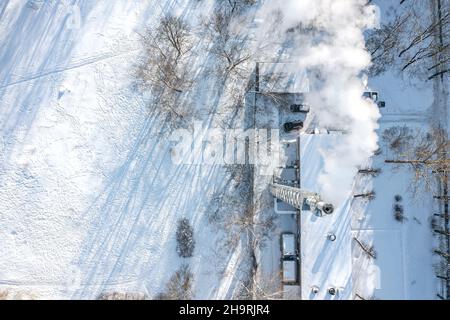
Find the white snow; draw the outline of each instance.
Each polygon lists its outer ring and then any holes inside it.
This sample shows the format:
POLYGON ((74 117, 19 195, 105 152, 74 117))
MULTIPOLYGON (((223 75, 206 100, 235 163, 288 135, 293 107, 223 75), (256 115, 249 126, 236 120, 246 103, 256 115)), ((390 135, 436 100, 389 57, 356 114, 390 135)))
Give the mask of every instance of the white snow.
MULTIPOLYGON (((352 295, 352 283, 351 279, 352 269, 351 249, 352 245, 351 232, 351 194, 347 191, 347 199, 340 203, 334 203, 335 209, 333 214, 319 217, 309 210, 302 210, 301 215, 301 249, 300 247, 302 270, 301 277, 302 299, 332 299, 327 290, 332 287, 338 290, 337 299, 350 299, 352 295), (337 239, 333 242, 326 237, 331 233, 335 234, 337 239), (312 287, 318 287, 320 291, 316 294, 312 293, 312 287)), ((341 134, 335 133, 331 134, 301 134, 301 161, 301 188, 313 192, 319 192, 318 177, 322 171, 327 153, 335 145, 343 142, 345 137, 341 134)))
MULTIPOLYGON (((207 223, 207 205, 213 191, 221 189, 225 181, 223 168, 216 166, 176 166, 171 161, 170 142, 164 132, 164 120, 146 106, 148 97, 136 91, 133 85, 133 74, 141 52, 138 32, 175 7, 193 11, 192 17, 198 17, 190 2, 109 0, 75 2, 79 9, 80 25, 66 23, 73 18, 72 1, 46 1, 31 9, 24 0, 13 0, 0 3, 0 119, 2 139, 0 177, 0 240, 2 244, 0 267, 0 289, 27 292, 35 298, 95 298, 101 294, 115 291, 145 293, 151 297, 161 292, 171 275, 185 262, 178 258, 175 248, 175 227, 178 218, 187 217, 193 222, 197 248, 189 263, 194 279, 195 298, 224 298, 233 293, 236 282, 233 272, 240 276, 237 264, 243 260, 238 249, 230 254, 217 251, 216 241, 222 236, 207 223)), ((214 95, 209 95, 203 101, 207 106, 214 95)))
MULTIPOLYGON (((194 298, 221 299, 234 297, 245 274, 242 269, 249 257, 243 239, 230 251, 222 251, 223 233, 208 222, 212 193, 226 191, 228 176, 221 165, 173 164, 166 120, 149 106, 150 94, 136 90, 134 72, 142 52, 139 33, 168 12, 186 16, 192 23, 211 10, 212 0, 200 6, 191 1, 100 0, 96 1, 41 1, 9 0, 0 2, 0 254, 0 289, 20 293, 33 298, 91 299, 108 292, 137 292, 153 297, 162 291, 173 273, 185 262, 194 274, 194 298), (175 223, 182 217, 190 218, 197 246, 193 258, 183 260, 176 255, 175 223)), ((381 143, 382 155, 368 159, 383 129, 399 124, 426 128, 438 116, 432 99, 446 100, 432 83, 418 85, 389 72, 368 82, 387 104, 379 119, 379 110, 359 97, 363 86, 358 75, 370 62, 363 45, 362 30, 373 22, 374 12, 364 12, 356 24, 349 23, 357 12, 356 0, 347 2, 304 0, 285 2, 286 20, 280 28, 282 32, 298 23, 317 19, 331 35, 328 43, 319 45, 312 38, 299 45, 310 47, 291 56, 283 52, 277 33, 266 32, 274 25, 263 19, 281 5, 266 1, 255 17, 254 42, 261 45, 265 36, 274 44, 266 55, 290 61, 283 65, 261 64, 289 76, 273 86, 261 85, 265 92, 303 92, 314 88, 305 69, 317 70, 329 75, 325 88, 309 97, 318 108, 311 113, 322 119, 321 126, 342 125, 350 116, 350 136, 338 133, 301 135, 302 187, 339 201, 333 215, 320 218, 304 210, 301 217, 301 288, 289 287, 293 294, 306 299, 352 299, 357 294, 364 298, 397 299, 435 299, 437 281, 434 275, 432 249, 435 243, 428 223, 434 206, 430 193, 414 199, 408 192, 412 173, 406 168, 396 170, 383 162, 390 155, 381 143), (402 195, 407 221, 401 225, 392 218, 392 201, 396 194, 402 195), (374 178, 355 177, 356 165, 380 166, 382 173, 374 178), (378 258, 372 259, 362 253, 352 237, 374 246, 378 258), (376 198, 369 202, 353 199, 353 193, 376 190, 376 198), (332 297, 326 291, 331 287, 337 288, 338 294, 332 297), (330 231, 337 236, 335 243, 326 239, 330 231), (319 293, 312 294, 312 286, 319 286, 319 293)), ((207 67, 213 59, 200 53, 192 63, 197 67, 199 81, 188 98, 205 128, 225 126, 244 127, 243 110, 230 109, 226 94, 221 92, 207 67)), ((258 258, 263 273, 271 277, 280 270, 280 231, 296 231, 296 220, 285 214, 258 258)), ((274 105, 258 105, 257 125, 279 128, 283 119, 274 105)), ((266 196, 270 176, 264 176, 254 188, 257 196, 266 196)), ((379 0, 384 18, 389 5, 389 0, 379 0)), ((205 46, 205 39, 196 39, 198 47, 205 46)))

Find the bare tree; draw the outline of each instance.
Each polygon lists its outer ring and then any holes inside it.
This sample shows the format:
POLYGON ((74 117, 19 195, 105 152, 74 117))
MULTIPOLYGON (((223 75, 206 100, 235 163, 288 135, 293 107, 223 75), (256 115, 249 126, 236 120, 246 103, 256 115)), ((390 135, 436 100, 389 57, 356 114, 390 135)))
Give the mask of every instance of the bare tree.
POLYGON ((40 298, 34 294, 30 292, 26 292, 14 290, 1 290, 0 293, 0 300, 34 300, 40 298))
MULTIPOLYGON (((239 290, 236 298, 240 300, 279 300, 284 298, 285 292, 281 283, 281 275, 278 273, 274 273, 276 274, 264 275, 258 279, 255 277, 251 277, 245 281, 240 284, 239 290)), ((287 297, 290 298, 295 298, 293 297, 287 297)))
POLYGON ((175 272, 170 279, 166 287, 166 289, 163 293, 159 294, 156 298, 160 300, 190 300, 192 297, 192 293, 193 275, 188 266, 183 264, 180 269, 175 272))
POLYGON ((213 14, 204 20, 204 33, 211 41, 211 46, 208 50, 217 57, 219 61, 216 66, 219 75, 226 77, 233 76, 237 76, 241 78, 248 78, 251 71, 251 67, 249 63, 252 55, 248 47, 248 42, 247 35, 238 33, 231 26, 236 15, 234 13, 234 5, 230 7, 229 6, 217 8, 213 14))
POLYGON ((183 104, 178 102, 180 98, 187 90, 191 88, 193 81, 191 77, 192 71, 192 64, 189 60, 189 54, 193 47, 194 39, 191 29, 187 22, 183 18, 168 15, 162 18, 156 28, 147 30, 145 34, 141 35, 142 41, 145 51, 145 56, 137 71, 137 76, 140 86, 146 89, 150 89, 157 100, 153 106, 172 118, 182 118, 186 116, 188 112, 183 104))
POLYGON ((370 246, 359 240, 358 238, 354 237, 353 239, 359 246, 363 251, 365 253, 371 258, 375 259, 377 258, 377 254, 374 247, 372 246, 370 246))
POLYGON ((400 71, 413 75, 430 79, 446 74, 449 70, 448 66, 450 49, 450 44, 446 38, 450 30, 450 9, 440 4, 442 0, 437 0, 437 5, 428 17, 423 14, 429 11, 430 5, 429 1, 413 0, 408 1, 400 1, 398 6, 394 13, 394 19, 377 30, 370 33, 367 42, 367 46, 373 58, 372 74, 376 75, 385 71, 387 66, 397 65, 400 71))
POLYGON ((373 191, 368 192, 359 194, 355 194, 354 197, 355 198, 361 198, 369 200, 369 201, 374 199, 376 195, 377 194, 373 191))
POLYGON ((434 250, 434 254, 435 253, 447 259, 450 259, 450 254, 446 252, 444 252, 440 250, 436 250, 438 249, 434 250))
MULTIPOLYGON (((274 229, 276 216, 271 210, 266 214, 260 214, 256 215, 254 208, 253 195, 253 171, 252 166, 245 164, 240 165, 230 165, 225 168, 230 177, 229 183, 221 190, 213 196, 209 210, 211 215, 210 220, 219 230, 224 232, 225 236, 224 241, 221 243, 223 252, 232 250, 240 244, 244 244, 248 258, 248 280, 245 287, 248 294, 253 292, 256 288, 252 289, 259 266, 256 257, 256 253, 257 249, 262 247, 274 229)), ((246 295, 242 291, 241 295, 246 295)))
POLYGON ((226 232, 229 236, 228 245, 233 248, 244 233, 250 238, 253 239, 252 246, 255 248, 262 245, 269 236, 275 225, 276 216, 272 214, 256 217, 255 214, 253 199, 253 170, 252 165, 244 164, 238 165, 230 165, 226 167, 226 171, 230 174, 231 182, 229 188, 229 192, 221 195, 220 210, 220 214, 224 219, 220 220, 219 224, 226 232))
POLYGON ((450 236, 450 232, 445 230, 438 229, 434 229, 434 232, 438 234, 440 234, 446 236, 450 236))
POLYGON ((357 293, 355 293, 355 299, 353 300, 380 300, 375 296, 373 295, 367 298, 362 297, 362 296, 357 293))
POLYGON ((108 293, 103 293, 96 299, 99 300, 146 300, 150 299, 144 294, 140 293, 129 293, 115 292, 112 292, 108 293))
POLYGON ((381 28, 376 30, 371 33, 366 42, 366 45, 372 57, 372 61, 373 63, 370 70, 371 75, 375 76, 386 71, 389 66, 393 65, 396 59, 395 55, 397 46, 401 41, 401 37, 407 26, 409 15, 404 16, 397 16, 393 21, 381 26, 381 28))
MULTIPOLYGON (((258 247, 262 246, 272 230, 274 229, 276 216, 274 215, 261 216, 256 219, 252 205, 248 202, 252 199, 245 199, 246 203, 242 203, 239 195, 226 195, 220 199, 221 207, 220 212, 217 212, 215 222, 218 227, 225 232, 226 236, 224 247, 230 249, 235 248, 244 234, 248 240, 249 238, 249 248, 255 251, 258 247)), ((248 193, 243 195, 247 197, 248 193)))
POLYGON ((222 9, 224 9, 230 12, 230 14, 237 15, 241 14, 248 8, 255 4, 256 4, 257 0, 218 0, 218 7, 222 9))
MULTIPOLYGON (((415 195, 419 189, 419 186, 425 186, 425 189, 432 190, 439 190, 439 194, 433 197, 441 202, 441 213, 434 215, 431 220, 431 227, 440 238, 439 248, 434 251, 441 257, 440 268, 437 272, 438 275, 446 274, 443 283, 443 291, 446 297, 450 297, 450 268, 448 268, 450 260, 450 245, 448 207, 448 174, 450 161, 448 155, 449 142, 446 130, 438 127, 424 133, 420 131, 414 134, 415 138, 411 143, 407 149, 396 153, 396 159, 389 159, 384 162, 396 165, 405 165, 411 167, 414 172, 412 187, 413 194, 415 195)), ((398 219, 403 220, 403 213, 398 209, 395 214, 398 219)))
POLYGON ((424 183, 429 190, 436 176, 441 182, 447 179, 447 174, 449 169, 450 161, 447 157, 449 145, 447 134, 445 130, 441 128, 435 128, 425 133, 419 131, 415 135, 415 139, 411 143, 407 149, 402 148, 398 148, 396 154, 395 152, 396 159, 391 159, 385 160, 385 162, 397 165, 409 165, 414 171, 415 175, 413 183, 414 189, 415 191, 420 183, 424 183))
POLYGON ((387 129, 383 132, 382 138, 389 148, 392 151, 396 154, 401 154, 408 150, 410 146, 413 139, 413 131, 409 127, 405 126, 394 126, 387 129))
POLYGON ((366 175, 374 176, 374 177, 378 176, 381 172, 381 169, 377 168, 363 168, 365 169, 360 169, 359 168, 358 173, 366 175))

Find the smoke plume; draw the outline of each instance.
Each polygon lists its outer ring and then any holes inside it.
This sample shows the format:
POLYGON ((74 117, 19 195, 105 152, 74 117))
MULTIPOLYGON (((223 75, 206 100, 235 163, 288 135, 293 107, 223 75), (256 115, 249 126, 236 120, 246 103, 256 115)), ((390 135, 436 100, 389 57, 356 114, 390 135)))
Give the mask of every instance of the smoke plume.
POLYGON ((283 51, 288 52, 290 62, 294 62, 295 70, 289 69, 290 72, 307 72, 311 89, 309 100, 318 125, 322 127, 342 129, 347 132, 340 143, 327 150, 323 150, 325 165, 318 181, 323 197, 338 205, 349 193, 358 166, 368 159, 377 148, 377 121, 380 115, 376 105, 362 98, 365 89, 362 79, 365 70, 370 66, 371 58, 365 48, 364 31, 377 25, 376 6, 367 5, 367 0, 285 0, 283 1, 264 1, 256 14, 256 20, 260 22, 255 36, 259 44, 269 41, 276 45, 271 45, 273 57, 283 51), (267 35, 273 35, 273 39, 269 40, 267 35))

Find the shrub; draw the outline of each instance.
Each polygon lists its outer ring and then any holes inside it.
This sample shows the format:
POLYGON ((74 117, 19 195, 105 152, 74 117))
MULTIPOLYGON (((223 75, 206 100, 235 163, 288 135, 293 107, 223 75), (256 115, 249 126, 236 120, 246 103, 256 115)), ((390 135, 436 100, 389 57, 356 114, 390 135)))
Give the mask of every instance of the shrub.
POLYGON ((107 293, 103 293, 96 299, 101 300, 147 300, 148 298, 145 294, 137 293, 130 293, 114 292, 111 292, 107 293))
POLYGON ((176 234, 177 244, 177 252, 180 257, 187 258, 192 257, 195 246, 195 241, 193 237, 193 229, 190 224, 188 219, 184 218, 179 220, 176 234))
POLYGON ((395 220, 399 221, 400 222, 404 222, 406 219, 404 215, 404 211, 403 206, 399 204, 395 204, 394 207, 394 216, 395 220))
POLYGON ((156 296, 155 299, 160 300, 190 300, 192 297, 192 287, 193 275, 189 269, 188 265, 183 265, 170 279, 167 285, 164 293, 161 293, 156 296))

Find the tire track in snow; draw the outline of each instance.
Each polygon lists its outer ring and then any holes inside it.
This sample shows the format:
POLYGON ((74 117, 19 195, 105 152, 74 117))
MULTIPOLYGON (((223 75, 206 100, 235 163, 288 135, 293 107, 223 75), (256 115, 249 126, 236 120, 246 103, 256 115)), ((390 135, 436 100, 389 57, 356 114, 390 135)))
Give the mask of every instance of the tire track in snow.
POLYGON ((58 67, 52 70, 21 77, 21 79, 15 81, 4 85, 0 86, 0 89, 4 89, 12 86, 35 80, 41 78, 49 76, 71 70, 94 64, 105 60, 110 59, 132 53, 137 51, 140 49, 134 49, 116 54, 107 53, 103 54, 96 55, 98 56, 93 56, 76 61, 69 65, 64 67, 58 67))
MULTIPOLYGON (((0 286, 50 286, 54 287, 55 286, 62 286, 60 287, 66 286, 66 283, 57 281, 45 282, 21 281, 13 280, 0 280, 0 286)), ((83 287, 93 287, 101 285, 104 286, 116 286, 133 284, 137 283, 140 279, 136 278, 137 279, 133 279, 122 281, 116 281, 105 283, 107 284, 101 283, 81 283, 80 286, 83 287)))

